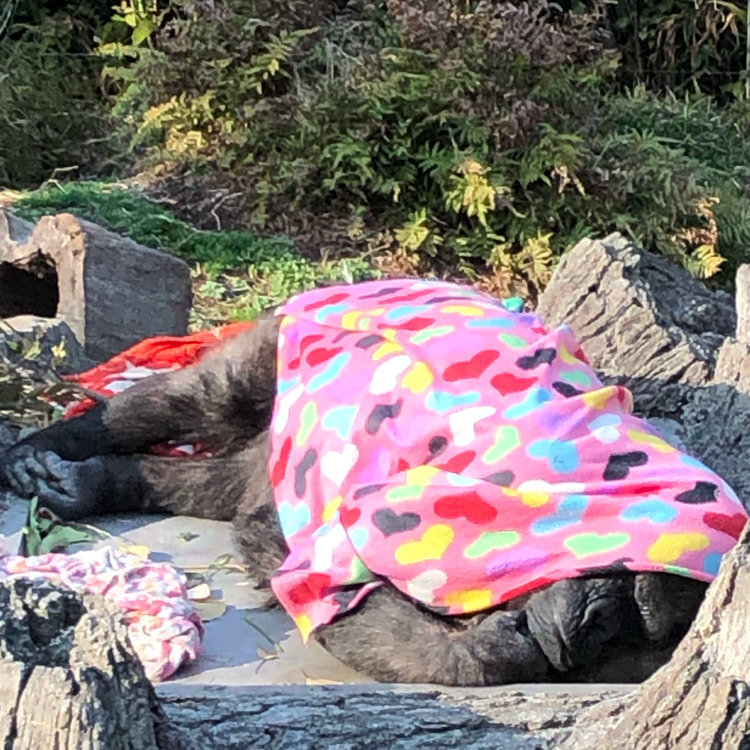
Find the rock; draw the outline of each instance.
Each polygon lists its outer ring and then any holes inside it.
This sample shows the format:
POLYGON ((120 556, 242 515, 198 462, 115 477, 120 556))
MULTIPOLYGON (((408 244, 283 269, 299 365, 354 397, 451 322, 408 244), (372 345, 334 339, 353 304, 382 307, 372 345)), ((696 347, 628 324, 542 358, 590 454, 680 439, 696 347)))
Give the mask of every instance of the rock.
POLYGON ((0 321, 0 357, 12 360, 17 354, 19 344, 37 342, 39 349, 39 356, 44 362, 63 361, 61 369, 71 372, 85 369, 94 363, 86 357, 83 346, 65 320, 55 317, 50 318, 27 314, 10 317, 0 321), (62 354, 62 356, 55 356, 55 352, 62 354))
POLYGON ((726 337, 735 334, 736 316, 730 295, 710 291, 686 271, 653 254, 640 250, 618 233, 599 241, 584 240, 568 253, 557 268, 549 285, 541 296, 537 310, 547 325, 554 326, 566 323, 575 331, 588 358, 605 380, 628 386, 633 392, 638 413, 647 416, 680 417, 686 391, 674 385, 685 384, 696 386, 711 382, 716 364, 717 352, 726 337))
POLYGON ((179 750, 184 747, 169 725, 139 661, 130 647, 120 613, 101 597, 79 595, 49 582, 18 579, 0 583, 0 743, 5 750, 40 750, 44 748, 74 748, 84 750, 179 750))
POLYGON ((187 330, 191 298, 190 270, 182 260, 143 246, 94 224, 67 214, 44 217, 34 226, 7 212, 0 211, 0 318, 32 313, 46 318, 57 316, 66 322, 83 345, 87 356, 94 360, 106 359, 145 338, 154 335, 183 335, 187 330))

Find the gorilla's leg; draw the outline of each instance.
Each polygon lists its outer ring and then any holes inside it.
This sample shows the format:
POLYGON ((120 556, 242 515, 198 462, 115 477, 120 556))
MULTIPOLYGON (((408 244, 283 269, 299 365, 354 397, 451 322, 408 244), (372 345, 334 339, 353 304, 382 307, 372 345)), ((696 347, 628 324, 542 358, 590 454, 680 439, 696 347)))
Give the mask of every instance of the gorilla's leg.
POLYGON ((496 611, 485 617, 472 617, 465 628, 420 608, 391 586, 383 586, 371 592, 357 608, 316 632, 315 637, 327 650, 347 665, 382 682, 423 682, 462 686, 493 685, 544 680, 549 677, 549 664, 526 627, 523 611, 496 611))
POLYGON ((229 451, 245 444, 249 438, 269 425, 275 392, 277 339, 280 319, 267 312, 257 320, 253 328, 225 342, 195 365, 168 373, 155 375, 98 404, 80 417, 59 422, 30 436, 9 450, 8 461, 13 464, 16 455, 28 453, 30 448, 40 451, 52 451, 67 460, 82 460, 101 454, 130 454, 144 452, 153 445, 170 440, 190 442, 197 441, 229 451))

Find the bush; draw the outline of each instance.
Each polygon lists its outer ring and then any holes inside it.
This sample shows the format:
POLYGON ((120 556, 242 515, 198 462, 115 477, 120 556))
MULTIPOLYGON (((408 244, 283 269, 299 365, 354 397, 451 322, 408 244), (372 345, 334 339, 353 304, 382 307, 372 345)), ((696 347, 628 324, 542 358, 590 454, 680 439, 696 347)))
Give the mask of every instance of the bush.
POLYGON ((98 88, 98 80, 101 62, 91 51, 93 40, 92 19, 86 14, 77 15, 62 13, 44 15, 39 8, 29 7, 25 17, 18 12, 14 24, 7 31, 8 37, 0 43, 0 185, 17 188, 35 186, 54 175, 55 170, 75 167, 77 174, 105 173, 103 162, 111 152, 105 137, 110 129, 106 110, 98 88))

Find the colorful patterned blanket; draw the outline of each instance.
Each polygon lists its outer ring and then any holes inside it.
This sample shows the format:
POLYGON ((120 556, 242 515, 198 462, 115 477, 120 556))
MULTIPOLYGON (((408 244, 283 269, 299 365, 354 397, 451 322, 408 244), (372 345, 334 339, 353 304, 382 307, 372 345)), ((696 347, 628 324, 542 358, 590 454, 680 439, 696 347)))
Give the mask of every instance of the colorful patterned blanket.
MULTIPOLYGON (((369 591, 386 581, 438 613, 464 614, 492 607, 559 579, 614 566, 637 571, 665 571, 710 582, 722 557, 735 543, 748 517, 728 483, 696 460, 668 445, 648 423, 631 415, 631 395, 625 388, 602 386, 567 326, 548 332, 536 315, 524 313, 472 289, 438 281, 390 280, 316 290, 295 297, 278 311, 283 317, 278 349, 278 376, 269 470, 289 557, 272 580, 272 588, 307 640, 313 630, 355 606, 369 591)), ((242 324, 190 337, 149 339, 75 380, 109 396, 153 372, 191 365, 216 341, 248 327, 242 324)), ((193 446, 165 446, 158 450, 178 455, 195 452, 193 446)))
POLYGON ((559 579, 617 565, 636 571, 665 571, 706 581, 714 578, 722 555, 733 546, 748 517, 733 490, 710 469, 666 443, 646 422, 631 415, 631 394, 622 387, 604 387, 588 364, 568 326, 548 332, 536 315, 512 312, 495 299, 471 289, 437 281, 379 281, 311 291, 286 303, 278 348, 278 389, 272 425, 271 473, 281 525, 291 551, 271 585, 304 636, 354 606, 369 590, 385 581, 439 613, 464 614, 492 607, 559 579))

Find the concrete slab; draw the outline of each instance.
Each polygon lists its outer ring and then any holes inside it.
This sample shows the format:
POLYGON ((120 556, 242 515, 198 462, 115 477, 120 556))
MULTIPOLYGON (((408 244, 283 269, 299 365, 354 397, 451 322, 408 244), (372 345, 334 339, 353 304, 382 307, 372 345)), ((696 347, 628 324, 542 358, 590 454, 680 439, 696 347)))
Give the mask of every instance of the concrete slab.
MULTIPOLYGON (((267 596, 253 588, 240 571, 219 567, 211 576, 212 595, 226 603, 227 609, 221 616, 207 622, 202 654, 196 662, 184 668, 169 681, 169 685, 200 686, 225 686, 331 684, 355 684, 372 683, 368 678, 350 669, 335 659, 316 643, 304 645, 292 621, 280 607, 268 605, 267 596)), ((233 539, 231 524, 187 517, 131 515, 126 517, 101 517, 89 519, 89 523, 109 533, 149 548, 151 560, 169 562, 182 569, 206 568, 228 553, 237 564, 241 560, 233 539)), ((11 554, 18 552, 22 528, 26 520, 27 505, 8 497, 8 508, 0 514, 0 548, 11 554)), ((629 690, 633 686, 540 684, 536 685, 506 686, 505 690, 517 690, 531 695, 542 693, 570 693, 588 695, 611 689, 629 690)))

